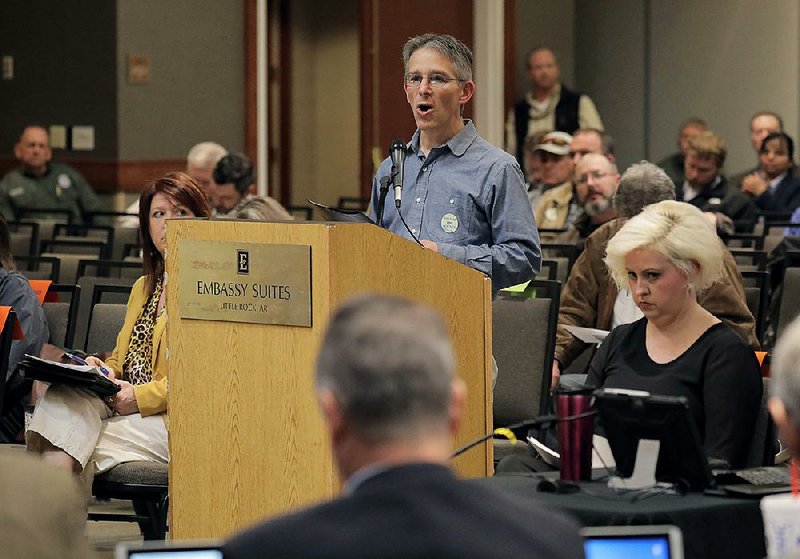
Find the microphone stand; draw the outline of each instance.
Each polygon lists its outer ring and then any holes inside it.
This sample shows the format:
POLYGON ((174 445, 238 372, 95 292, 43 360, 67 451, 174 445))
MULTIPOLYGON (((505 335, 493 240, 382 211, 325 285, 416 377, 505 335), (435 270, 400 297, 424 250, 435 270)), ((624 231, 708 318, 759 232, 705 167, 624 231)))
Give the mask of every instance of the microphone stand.
POLYGON ((380 184, 378 205, 376 209, 377 225, 383 229, 384 225, 383 221, 385 202, 392 180, 391 176, 385 176, 380 179, 380 184))

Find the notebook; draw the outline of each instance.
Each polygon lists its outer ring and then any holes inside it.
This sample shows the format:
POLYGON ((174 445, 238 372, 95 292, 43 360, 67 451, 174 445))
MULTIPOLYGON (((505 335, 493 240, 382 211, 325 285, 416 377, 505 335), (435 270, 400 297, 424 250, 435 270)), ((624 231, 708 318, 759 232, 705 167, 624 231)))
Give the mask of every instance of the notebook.
POLYGON ((670 525, 654 525, 650 526, 611 526, 582 528, 581 533, 584 538, 584 546, 586 559, 683 559, 683 548, 682 533, 678 527, 670 525))

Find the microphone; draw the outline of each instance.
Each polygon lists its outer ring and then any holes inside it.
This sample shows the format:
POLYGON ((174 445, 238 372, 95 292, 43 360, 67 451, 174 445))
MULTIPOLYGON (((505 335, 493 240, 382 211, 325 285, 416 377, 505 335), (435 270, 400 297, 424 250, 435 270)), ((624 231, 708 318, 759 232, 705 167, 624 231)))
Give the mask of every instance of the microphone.
POLYGON ((394 187, 394 194, 395 204, 398 209, 401 205, 401 200, 403 184, 404 161, 406 154, 406 145, 402 140, 396 139, 390 144, 390 153, 392 164, 392 172, 391 176, 394 187))

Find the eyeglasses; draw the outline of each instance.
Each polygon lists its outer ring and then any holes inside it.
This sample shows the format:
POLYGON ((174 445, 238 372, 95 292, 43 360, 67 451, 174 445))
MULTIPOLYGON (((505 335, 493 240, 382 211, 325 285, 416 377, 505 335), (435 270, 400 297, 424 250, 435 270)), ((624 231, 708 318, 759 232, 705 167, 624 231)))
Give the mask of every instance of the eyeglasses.
POLYGON ((576 182, 578 184, 584 184, 589 182, 590 177, 596 181, 598 181, 607 176, 611 176, 611 173, 605 172, 596 171, 592 171, 585 175, 580 175, 582 176, 577 177, 576 182))
POLYGON ((450 82, 453 81, 465 81, 458 78, 454 78, 438 73, 434 73, 426 76, 416 73, 405 75, 405 83, 408 88, 416 88, 420 87, 426 78, 431 88, 442 88, 450 82))

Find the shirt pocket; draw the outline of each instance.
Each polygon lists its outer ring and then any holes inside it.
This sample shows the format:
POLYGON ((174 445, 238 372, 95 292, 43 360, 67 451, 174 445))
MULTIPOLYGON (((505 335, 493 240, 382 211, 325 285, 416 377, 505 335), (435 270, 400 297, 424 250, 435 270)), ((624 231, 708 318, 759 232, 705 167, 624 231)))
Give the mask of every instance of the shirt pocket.
POLYGON ((426 219, 426 229, 433 241, 451 244, 462 244, 469 239, 472 222, 474 203, 469 195, 461 194, 451 194, 443 199, 429 200, 425 207, 426 219))

